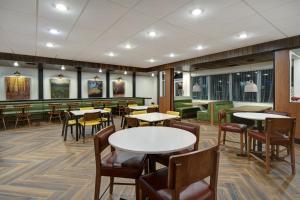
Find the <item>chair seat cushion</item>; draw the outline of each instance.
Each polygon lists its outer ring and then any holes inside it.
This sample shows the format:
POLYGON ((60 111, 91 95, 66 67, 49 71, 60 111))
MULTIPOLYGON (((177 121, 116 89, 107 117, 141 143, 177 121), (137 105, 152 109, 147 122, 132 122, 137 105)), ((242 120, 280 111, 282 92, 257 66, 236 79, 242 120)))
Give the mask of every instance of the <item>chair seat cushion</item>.
POLYGON ((98 119, 86 121, 82 120, 79 120, 79 124, 83 126, 92 126, 101 124, 101 121, 100 123, 101 119, 99 117, 98 119))
MULTIPOLYGON (((154 173, 148 174, 139 178, 142 189, 146 191, 146 194, 150 194, 148 195, 151 196, 155 197, 156 196, 160 198, 158 199, 171 200, 172 198, 172 190, 168 189, 167 186, 167 182, 168 170, 167 168, 163 168, 154 173), (151 193, 155 193, 156 194, 151 194, 151 193)), ((180 200, 201 200, 208 199, 212 198, 212 192, 210 189, 208 184, 204 181, 199 181, 190 185, 182 190, 180 194, 180 200)))
POLYGON ((149 126, 151 124, 148 122, 144 122, 140 121, 139 124, 141 126, 149 126))
POLYGON ((68 120, 68 125, 75 125, 76 124, 76 120, 68 120))
MULTIPOLYGON (((272 144, 276 144, 280 145, 289 144, 289 137, 283 134, 279 133, 273 133, 273 134, 270 138, 270 143, 272 144)), ((253 138, 256 140, 258 140, 264 143, 266 143, 266 134, 263 132, 258 131, 260 130, 250 130, 248 134, 253 138)))
POLYGON ((126 152, 117 151, 113 151, 105 155, 101 160, 101 173, 105 176, 107 173, 108 175, 115 174, 113 175, 117 177, 130 178, 138 178, 143 170, 145 160, 146 156, 144 155, 140 155, 130 154, 126 152))
POLYGON ((236 132, 241 133, 246 131, 247 127, 248 126, 244 124, 232 123, 223 123, 225 124, 221 124, 221 130, 226 131, 232 132, 236 132))

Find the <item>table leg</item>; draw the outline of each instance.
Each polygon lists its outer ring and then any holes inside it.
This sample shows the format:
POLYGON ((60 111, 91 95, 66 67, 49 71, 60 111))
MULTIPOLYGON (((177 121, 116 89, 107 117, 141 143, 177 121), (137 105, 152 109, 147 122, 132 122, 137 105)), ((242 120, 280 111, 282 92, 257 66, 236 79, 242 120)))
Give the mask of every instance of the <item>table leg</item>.
POLYGON ((77 116, 75 117, 76 123, 76 141, 78 141, 78 134, 79 130, 78 117, 77 116))
MULTIPOLYGON (((258 130, 261 132, 263 131, 262 122, 263 121, 257 121, 258 130)), ((262 143, 261 142, 257 142, 257 148, 259 152, 262 152, 262 143)))

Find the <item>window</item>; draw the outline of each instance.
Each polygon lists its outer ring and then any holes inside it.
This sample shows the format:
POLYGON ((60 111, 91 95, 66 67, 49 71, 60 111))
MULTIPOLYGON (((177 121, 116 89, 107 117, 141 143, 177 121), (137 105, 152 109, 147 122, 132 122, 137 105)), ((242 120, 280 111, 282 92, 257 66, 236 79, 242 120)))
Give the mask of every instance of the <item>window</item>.
POLYGON ((223 74, 221 75, 212 75, 211 78, 211 99, 214 100, 229 100, 229 74, 223 74))
POLYGON ((208 98, 208 91, 207 76, 198 76, 196 77, 192 77, 192 93, 193 99, 198 99, 207 100, 208 98))
POLYGON ((257 76, 258 72, 256 71, 250 71, 248 72, 243 72, 233 73, 232 76, 232 93, 233 101, 240 101, 253 102, 257 102, 257 94, 258 90, 257 85, 257 76), (245 89, 246 87, 246 91, 245 89))
POLYGON ((261 73, 261 102, 273 102, 273 69, 269 69, 265 70, 262 70, 261 73))

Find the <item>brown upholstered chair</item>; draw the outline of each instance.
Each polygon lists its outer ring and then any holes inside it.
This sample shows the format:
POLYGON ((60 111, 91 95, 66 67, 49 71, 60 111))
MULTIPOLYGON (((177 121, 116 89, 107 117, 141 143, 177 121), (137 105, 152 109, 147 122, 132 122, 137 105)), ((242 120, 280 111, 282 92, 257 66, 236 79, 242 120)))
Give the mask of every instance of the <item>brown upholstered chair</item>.
POLYGON ((115 151, 112 147, 110 152, 102 158, 101 154, 109 145, 108 139, 110 135, 112 135, 115 131, 115 127, 116 126, 112 125, 105 128, 98 132, 94 139, 95 156, 96 164, 95 190, 94 197, 95 200, 99 198, 101 182, 101 176, 110 176, 110 194, 114 193, 113 192, 113 185, 115 184, 132 185, 127 183, 114 183, 114 177, 126 178, 135 179, 136 181, 136 192, 138 192, 137 180, 141 174, 144 168, 145 155, 136 155, 132 156, 127 153, 125 154, 120 151, 115 151))
POLYGON ((6 125, 5 120, 4 111, 6 107, 5 105, 0 105, 0 120, 2 121, 4 130, 6 130, 6 125))
POLYGON ((165 166, 168 166, 169 163, 169 159, 171 155, 176 155, 198 150, 199 139, 200 131, 200 127, 197 125, 192 124, 175 120, 171 120, 170 123, 170 127, 181 129, 188 131, 192 133, 196 136, 196 142, 193 148, 191 149, 187 149, 180 151, 172 153, 166 154, 161 154, 149 155, 149 162, 150 171, 155 171, 155 167, 156 163, 157 162, 165 166))
MULTIPOLYGON (((288 148, 291 155, 291 163, 292 173, 295 174, 295 150, 294 143, 296 118, 266 118, 266 127, 264 132, 260 132, 259 130, 248 130, 248 146, 249 152, 248 154, 249 158, 253 157, 264 163, 266 167, 266 172, 269 173, 270 169, 270 158, 272 155, 271 146, 278 145, 288 148), (260 157, 256 156, 255 151, 251 148, 251 144, 253 139, 258 141, 265 145, 265 160, 261 159, 260 157)), ((279 156, 277 153, 277 157, 279 156)))
POLYGON ((126 107, 124 108, 124 112, 121 119, 121 127, 124 128, 125 128, 126 124, 126 117, 128 117, 129 116, 131 112, 130 108, 126 107))
POLYGON ((139 120, 135 118, 130 117, 126 117, 125 119, 127 127, 128 128, 138 127, 139 125, 139 120))
POLYGON ((184 154, 171 156, 169 162, 169 168, 163 168, 154 173, 147 174, 139 178, 139 187, 143 198, 148 197, 152 200, 198 200, 206 199, 213 200, 217 200, 217 183, 218 179, 219 157, 218 147, 216 146, 211 148, 203 150, 191 152, 184 154), (210 176, 210 183, 208 184, 204 179, 210 176))
POLYGON ((224 110, 220 110, 218 114, 219 127, 218 138, 218 145, 220 145, 222 132, 223 132, 223 145, 225 145, 225 141, 235 142, 236 141, 226 140, 226 133, 229 132, 234 133, 238 133, 240 136, 240 154, 243 155, 244 155, 244 147, 247 148, 247 135, 246 137, 247 131, 247 125, 243 124, 235 123, 228 123, 227 120, 226 113, 224 110), (245 139, 245 144, 244 141, 244 137, 245 139))
POLYGON ((49 118, 49 122, 51 122, 53 118, 59 118, 60 122, 62 122, 61 114, 61 110, 60 109, 62 105, 63 104, 58 103, 54 103, 52 104, 48 104, 50 111, 48 112, 49 118))
POLYGON ((31 120, 30 122, 31 114, 29 111, 29 110, 31 106, 30 104, 24 104, 22 105, 15 105, 14 107, 16 111, 16 119, 15 128, 17 127, 18 123, 18 122, 23 121, 27 121, 29 126, 31 125, 31 120))
POLYGON ((117 109, 119 116, 123 116, 125 112, 125 107, 126 109, 127 105, 126 101, 119 101, 118 104, 117 109))
POLYGON ((159 108, 157 107, 148 107, 147 109, 147 113, 159 112, 159 108))

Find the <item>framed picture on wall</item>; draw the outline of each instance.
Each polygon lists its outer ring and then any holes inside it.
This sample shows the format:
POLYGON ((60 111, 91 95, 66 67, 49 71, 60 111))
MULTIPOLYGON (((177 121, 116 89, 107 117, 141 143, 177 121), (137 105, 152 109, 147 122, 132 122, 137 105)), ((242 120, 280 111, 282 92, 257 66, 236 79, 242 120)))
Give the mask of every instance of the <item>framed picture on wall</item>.
POLYGON ((51 80, 50 78, 51 95, 51 99, 69 98, 70 88, 70 79, 66 78, 52 78, 51 80))
POLYGON ((116 97, 124 97, 125 95, 125 82, 122 80, 117 80, 113 81, 113 96, 116 97))
POLYGON ((102 97, 103 93, 103 81, 93 80, 88 80, 88 97, 102 97))
POLYGON ((6 99, 9 100, 17 100, 30 99, 30 78, 23 76, 7 76, 9 77, 5 77, 6 99))

